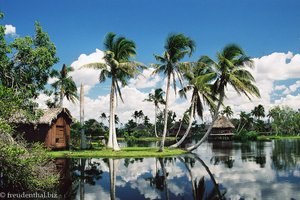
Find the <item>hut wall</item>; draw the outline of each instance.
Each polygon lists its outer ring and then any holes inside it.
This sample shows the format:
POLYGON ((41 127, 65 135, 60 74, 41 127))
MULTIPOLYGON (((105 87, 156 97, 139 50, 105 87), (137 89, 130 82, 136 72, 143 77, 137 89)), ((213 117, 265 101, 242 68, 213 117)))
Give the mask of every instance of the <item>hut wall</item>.
POLYGON ((230 128, 213 128, 212 130, 212 134, 219 134, 232 133, 232 130, 234 129, 230 128))

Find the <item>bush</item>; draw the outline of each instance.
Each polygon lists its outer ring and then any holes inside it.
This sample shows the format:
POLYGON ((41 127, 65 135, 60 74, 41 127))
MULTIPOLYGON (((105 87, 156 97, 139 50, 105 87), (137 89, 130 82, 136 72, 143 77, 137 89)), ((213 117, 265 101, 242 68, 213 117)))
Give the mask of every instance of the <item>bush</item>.
POLYGON ((37 191, 50 191, 54 190, 58 182, 59 175, 56 171, 56 167, 54 163, 50 161, 43 146, 37 143, 33 144, 29 147, 25 147, 25 145, 20 143, 8 144, 0 140, 0 171, 3 177, 0 177, 2 183, 0 186, 1 191, 15 191, 13 192, 30 191, 34 192, 37 191))
POLYGON ((234 140, 243 141, 252 140, 254 140, 252 141, 257 140, 258 135, 256 131, 252 131, 248 132, 246 131, 242 131, 238 134, 235 134, 233 137, 234 140))

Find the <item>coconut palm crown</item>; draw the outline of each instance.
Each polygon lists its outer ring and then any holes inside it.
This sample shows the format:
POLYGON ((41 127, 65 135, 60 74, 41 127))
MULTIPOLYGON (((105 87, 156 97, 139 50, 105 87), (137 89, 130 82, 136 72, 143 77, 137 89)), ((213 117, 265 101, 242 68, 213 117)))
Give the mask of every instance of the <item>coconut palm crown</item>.
POLYGON ((92 68, 101 70, 99 78, 100 83, 105 82, 107 78, 111 79, 110 105, 109 135, 108 143, 107 146, 116 150, 120 150, 117 142, 115 120, 115 110, 116 98, 119 96, 122 102, 124 102, 122 96, 121 87, 127 85, 128 79, 132 78, 138 73, 140 68, 141 69, 145 67, 140 63, 129 60, 136 55, 136 47, 133 41, 129 40, 122 36, 117 37, 115 33, 108 33, 105 38, 104 42, 104 46, 105 50, 103 60, 104 58, 105 63, 101 62, 97 63, 93 63, 85 65, 82 67, 92 68))

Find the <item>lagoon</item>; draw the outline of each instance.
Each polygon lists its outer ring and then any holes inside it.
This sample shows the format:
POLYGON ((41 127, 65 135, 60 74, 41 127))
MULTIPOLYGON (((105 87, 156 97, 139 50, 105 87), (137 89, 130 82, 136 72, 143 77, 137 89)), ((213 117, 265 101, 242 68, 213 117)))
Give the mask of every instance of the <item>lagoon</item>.
POLYGON ((65 198, 72 199, 169 199, 208 199, 212 198, 235 199, 300 199, 300 140, 274 140, 266 142, 249 142, 245 143, 228 141, 226 142, 207 142, 202 145, 192 154, 163 158, 128 158, 120 159, 98 158, 57 159, 56 161, 61 170, 62 179, 60 192, 65 198))

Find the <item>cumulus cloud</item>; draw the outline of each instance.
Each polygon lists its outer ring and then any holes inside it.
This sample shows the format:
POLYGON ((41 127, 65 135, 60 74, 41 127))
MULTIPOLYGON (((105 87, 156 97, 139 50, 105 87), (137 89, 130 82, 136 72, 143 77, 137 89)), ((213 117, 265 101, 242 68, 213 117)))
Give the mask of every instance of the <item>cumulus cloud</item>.
POLYGON ((154 68, 149 68, 144 70, 143 70, 142 74, 138 76, 134 79, 130 79, 129 82, 129 86, 134 87, 139 89, 148 88, 152 88, 157 86, 157 85, 161 80, 160 76, 158 75, 152 75, 154 68))
POLYGON ((104 58, 103 60, 104 52, 98 49, 96 49, 96 51, 88 55, 84 54, 81 54, 76 61, 74 61, 71 65, 74 69, 74 71, 70 73, 70 74, 77 85, 78 87, 82 82, 85 86, 85 92, 88 93, 90 89, 94 87, 98 82, 99 84, 99 78, 100 70, 93 69, 87 68, 82 68, 83 65, 93 63, 105 63, 104 58))
POLYGON ((12 36, 16 35, 16 27, 15 27, 12 25, 5 25, 5 35, 11 35, 12 36))

